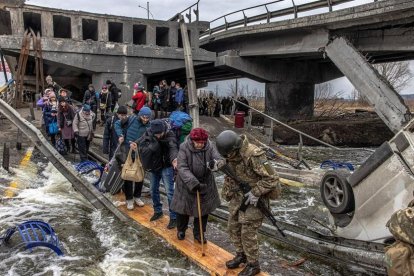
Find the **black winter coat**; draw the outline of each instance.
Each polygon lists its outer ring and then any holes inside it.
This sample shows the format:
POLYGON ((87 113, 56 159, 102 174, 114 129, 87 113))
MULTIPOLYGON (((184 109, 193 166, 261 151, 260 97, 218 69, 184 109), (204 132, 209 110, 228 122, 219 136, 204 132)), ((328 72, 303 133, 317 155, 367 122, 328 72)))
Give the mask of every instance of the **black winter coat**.
POLYGON ((154 136, 150 129, 147 129, 143 136, 136 141, 139 146, 139 152, 143 166, 146 171, 154 171, 172 166, 172 161, 177 158, 178 152, 178 146, 177 139, 175 133, 168 129, 167 124, 165 127, 166 131, 165 135, 159 140, 154 136))
POLYGON ((220 206, 220 199, 215 181, 214 174, 207 168, 206 163, 214 159, 218 160, 222 158, 215 147, 208 141, 205 147, 200 150, 195 149, 191 140, 187 137, 186 141, 181 144, 177 159, 178 163, 178 171, 176 179, 176 185, 171 205, 171 209, 180 214, 190 215, 188 216, 198 217, 197 198, 196 191, 194 191, 194 187, 201 183, 205 184, 200 191, 201 215, 203 216, 212 212, 218 207, 220 206))
POLYGON ((112 159, 113 156, 116 148, 118 144, 118 137, 115 130, 115 122, 119 120, 119 118, 115 115, 109 115, 110 116, 106 116, 105 126, 104 130, 103 139, 103 145, 102 149, 104 154, 109 154, 109 159, 112 159))

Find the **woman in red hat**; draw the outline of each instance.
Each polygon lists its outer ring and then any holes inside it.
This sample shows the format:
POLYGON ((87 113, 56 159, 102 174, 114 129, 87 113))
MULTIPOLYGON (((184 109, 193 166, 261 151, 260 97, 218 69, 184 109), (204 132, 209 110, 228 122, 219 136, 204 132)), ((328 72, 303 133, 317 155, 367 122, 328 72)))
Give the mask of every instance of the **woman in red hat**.
POLYGON ((221 157, 216 148, 209 140, 207 131, 201 128, 195 128, 189 134, 184 143, 181 144, 177 159, 178 163, 178 170, 176 181, 176 187, 171 205, 171 209, 177 213, 177 236, 180 241, 184 239, 190 216, 194 217, 193 229, 194 239, 201 243, 198 208, 197 203, 197 191, 200 195, 202 229, 203 233, 205 233, 209 213, 213 212, 216 208, 220 206, 220 200, 214 176, 212 172, 218 169, 220 165, 225 163, 224 159, 221 157))

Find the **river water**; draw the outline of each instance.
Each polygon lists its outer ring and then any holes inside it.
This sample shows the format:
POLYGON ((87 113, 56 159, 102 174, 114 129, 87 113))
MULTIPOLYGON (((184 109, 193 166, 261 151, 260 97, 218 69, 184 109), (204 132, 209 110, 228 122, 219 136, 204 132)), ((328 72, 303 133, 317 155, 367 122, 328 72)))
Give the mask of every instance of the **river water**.
MULTIPOLYGON (((110 214, 94 210, 90 204, 72 188, 71 184, 49 163, 38 153, 25 168, 14 168, 15 175, 10 174, 0 168, 0 190, 2 198, 0 205, 0 234, 10 227, 28 220, 43 220, 51 224, 58 235, 62 245, 65 256, 59 257, 49 249, 36 248, 31 252, 18 246, 21 241, 19 234, 15 232, 10 246, 0 246, 0 275, 207 275, 204 271, 194 265, 160 238, 153 235, 151 231, 144 228, 130 228, 119 222, 110 214), (12 181, 18 182, 14 198, 6 199, 3 195, 12 181)), ((272 209, 280 219, 304 226, 312 225, 310 215, 317 217, 316 213, 323 213, 319 197, 319 190, 311 188, 286 188, 283 196, 272 209)), ((324 264, 308 262, 304 268, 319 275, 341 275, 336 269, 324 264)), ((318 163, 330 155, 325 148, 305 148, 306 155, 314 158, 310 159, 311 167, 317 167, 318 163)), ((370 152, 362 153, 359 151, 339 157, 344 161, 354 161, 353 163, 360 164, 369 156, 370 152)), ((261 249, 295 259, 295 253, 287 253, 266 241, 261 247, 261 249)), ((305 275, 306 271, 301 270, 288 275, 305 275)), ((314 226, 319 232, 325 232, 324 228, 314 226)), ((222 177, 217 177, 218 182, 222 182, 222 177)))
POLYGON ((10 227, 28 220, 42 220, 48 222, 59 236, 65 256, 59 258, 52 250, 45 248, 36 248, 31 252, 18 246, 22 241, 18 233, 13 234, 11 246, 0 246, 0 275, 205 275, 206 273, 192 264, 163 240, 155 236, 148 230, 144 228, 134 229, 123 225, 110 214, 94 210, 90 204, 72 188, 70 183, 49 163, 37 162, 31 163, 23 169, 15 169, 16 175, 11 175, 0 169, 0 191, 4 191, 12 181, 18 182, 19 187, 15 191, 15 199, 2 199, 0 207, 0 233, 10 227))

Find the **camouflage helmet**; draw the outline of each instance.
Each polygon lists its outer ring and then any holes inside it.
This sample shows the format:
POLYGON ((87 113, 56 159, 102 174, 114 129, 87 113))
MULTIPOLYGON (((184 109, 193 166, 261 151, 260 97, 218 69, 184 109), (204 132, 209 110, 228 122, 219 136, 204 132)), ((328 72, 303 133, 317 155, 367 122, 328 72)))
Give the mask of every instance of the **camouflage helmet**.
POLYGON ((400 210, 394 213, 389 220, 386 225, 389 229, 389 230, 397 240, 398 240, 414 245, 414 208, 409 207, 404 209, 400 210))
POLYGON ((218 135, 216 139, 216 145, 219 152, 223 157, 227 157, 229 154, 235 150, 240 149, 242 145, 242 140, 239 135, 237 135, 234 131, 230 130, 225 130, 218 135))

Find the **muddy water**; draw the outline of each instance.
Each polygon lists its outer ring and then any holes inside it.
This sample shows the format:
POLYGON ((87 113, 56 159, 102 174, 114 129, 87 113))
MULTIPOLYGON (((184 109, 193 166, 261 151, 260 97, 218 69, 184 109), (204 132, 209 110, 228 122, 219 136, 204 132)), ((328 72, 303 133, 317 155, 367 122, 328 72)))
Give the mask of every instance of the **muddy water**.
MULTIPOLYGON (((16 174, 12 175, 0 169, 0 192, 2 196, 12 180, 16 180, 20 185, 15 191, 16 195, 15 199, 2 199, 0 203, 0 233, 10 227, 27 220, 40 219, 51 224, 59 236, 65 256, 59 258, 49 249, 34 248, 33 252, 16 247, 21 241, 19 234, 14 234, 11 246, 0 246, 0 275, 206 275, 203 271, 189 262, 163 240, 154 236, 151 232, 144 228, 132 229, 120 223, 110 214, 94 210, 71 186, 66 179, 39 155, 35 155, 29 166, 23 169, 15 169, 16 174)), ((278 218, 329 235, 329 230, 314 221, 324 222, 324 209, 321 203, 318 189, 306 188, 284 188, 283 198, 273 203, 273 211, 278 218)), ((310 258, 299 268, 286 268, 286 264, 304 257, 301 253, 281 247, 268 238, 261 237, 260 247, 262 268, 272 275, 349 275, 350 272, 334 265, 310 258)), ((212 219, 207 232, 207 238, 230 251, 234 250, 228 238, 225 225, 221 222, 212 219)), ((333 153, 329 153, 323 148, 305 148, 307 155, 312 157, 309 162, 314 168, 333 153)), ((354 163, 362 163, 368 156, 358 151, 341 157, 342 161, 358 160, 354 163)), ((220 187, 224 176, 218 176, 217 181, 220 187)))
POLYGON ((52 250, 45 248, 36 248, 31 252, 20 247, 21 239, 18 233, 14 233, 10 245, 0 247, 0 275, 206 275, 203 271, 190 263, 167 244, 146 229, 133 229, 120 223, 110 214, 94 210, 71 186, 63 176, 52 166, 43 162, 32 163, 24 169, 15 169, 16 174, 12 175, 0 169, 0 191, 3 195, 11 181, 17 181, 19 186, 15 191, 16 197, 12 199, 2 199, 0 207, 0 233, 11 227, 28 220, 42 220, 47 222, 54 228, 61 242, 65 256, 59 258, 52 250))

